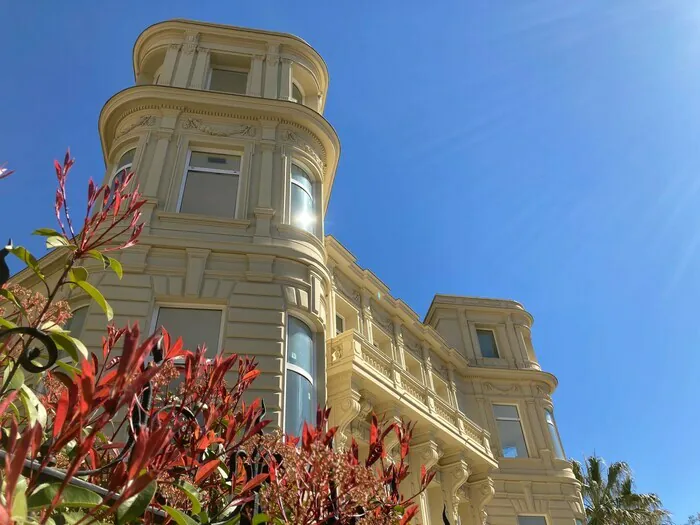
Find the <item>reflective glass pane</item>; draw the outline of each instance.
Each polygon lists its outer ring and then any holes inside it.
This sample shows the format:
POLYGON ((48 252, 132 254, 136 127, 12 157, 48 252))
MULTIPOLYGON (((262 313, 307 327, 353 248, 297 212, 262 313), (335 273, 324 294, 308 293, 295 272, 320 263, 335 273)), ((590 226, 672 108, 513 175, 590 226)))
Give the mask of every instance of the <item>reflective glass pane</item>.
POLYGON ((69 331, 73 337, 80 337, 85 323, 88 310, 88 307, 83 307, 77 309, 72 312, 72 317, 64 324, 64 329, 69 331))
POLYGON ((180 212, 230 218, 234 217, 239 177, 236 175, 191 171, 188 172, 180 208, 180 212))
POLYGON ((336 335, 340 334, 345 331, 344 318, 339 315, 336 315, 336 335))
POLYGON ((198 167, 210 169, 223 170, 238 172, 240 171, 241 159, 240 155, 226 155, 210 153, 196 152, 191 152, 190 157, 190 167, 198 167))
POLYGON ((313 377, 313 333, 305 323, 294 317, 289 316, 288 335, 287 361, 291 364, 298 366, 307 372, 313 377))
POLYGON ((309 176, 298 166, 293 164, 291 172, 292 172, 292 180, 299 184, 311 195, 313 195, 313 188, 311 180, 309 176))
POLYGON ((553 415, 550 410, 545 410, 546 415, 545 415, 550 436, 554 449, 555 456, 559 459, 565 459, 565 456, 560 438, 558 434, 554 420, 553 415))
POLYGON ((527 449, 521 425, 519 421, 497 420, 499 436, 502 448, 502 455, 507 458, 511 458, 520 457, 524 458, 528 457, 527 449))
POLYGON ((206 354, 211 357, 219 353, 220 345, 221 322, 222 310, 185 308, 161 307, 158 312, 158 317, 156 323, 157 328, 164 326, 171 336, 171 340, 175 341, 178 337, 182 337, 184 348, 193 351, 204 343, 207 349, 206 354))
POLYGON ((238 94, 246 94, 247 78, 247 72, 223 70, 221 69, 213 69, 211 73, 210 85, 209 89, 213 91, 220 91, 238 94))
POLYGON ((307 379, 293 371, 289 371, 287 375, 285 401, 285 433, 292 434, 296 436, 300 436, 304 420, 313 423, 314 403, 313 387, 307 379))
POLYGON ((478 341, 482 357, 495 358, 499 357, 496 344, 494 333, 490 330, 477 330, 478 341))
POLYGON ((546 520, 544 516, 518 516, 518 525, 546 525, 546 520))
POLYGON ((312 200, 308 193, 295 184, 291 184, 291 204, 292 224, 311 233, 314 233, 315 217, 312 200))
POLYGON ((501 418, 518 419, 519 417, 517 407, 513 405, 504 405, 494 404, 493 406, 494 414, 497 419, 501 418))

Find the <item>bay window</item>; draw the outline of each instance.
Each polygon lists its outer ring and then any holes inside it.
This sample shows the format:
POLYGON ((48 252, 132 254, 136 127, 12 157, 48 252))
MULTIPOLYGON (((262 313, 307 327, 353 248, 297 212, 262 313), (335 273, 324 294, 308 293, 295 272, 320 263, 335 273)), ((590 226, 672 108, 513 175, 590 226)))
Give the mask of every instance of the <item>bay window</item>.
POLYGON ((314 370, 314 340, 313 333, 307 324, 295 317, 289 315, 287 330, 285 412, 285 420, 284 431, 288 434, 300 436, 304 421, 314 423, 313 419, 315 411, 314 370))
POLYGON ((291 175, 291 223, 295 226, 311 233, 315 233, 316 219, 316 214, 314 198, 313 185, 311 178, 302 168, 295 164, 292 164, 291 175))
POLYGON ((554 452, 556 458, 561 459, 565 459, 565 455, 561 441, 555 422, 552 410, 548 409, 545 409, 545 418, 547 425, 551 441, 554 448, 553 452, 554 452))

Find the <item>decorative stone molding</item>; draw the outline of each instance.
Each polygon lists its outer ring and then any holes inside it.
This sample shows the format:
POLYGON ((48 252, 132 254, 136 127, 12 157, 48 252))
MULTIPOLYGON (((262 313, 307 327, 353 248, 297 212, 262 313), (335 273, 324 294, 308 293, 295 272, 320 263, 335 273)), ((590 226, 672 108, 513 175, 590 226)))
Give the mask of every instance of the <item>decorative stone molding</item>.
POLYGON ((185 35, 183 47, 183 52, 188 55, 191 55, 197 49, 200 37, 199 33, 195 31, 191 31, 187 30, 189 31, 185 31, 185 35))
POLYGON ((522 390, 519 385, 515 384, 508 386, 502 387, 486 381, 483 385, 485 391, 490 392, 497 391, 503 393, 518 393, 522 390))
POLYGON ((495 486, 493 481, 490 477, 479 481, 469 483, 466 492, 472 518, 472 523, 477 524, 486 525, 486 521, 488 516, 485 508, 492 499, 495 494, 495 486))
POLYGON ((444 466, 440 466, 441 478, 447 481, 442 483, 444 495, 444 500, 449 506, 448 510, 454 523, 458 522, 460 498, 461 489, 468 479, 471 473, 469 465, 465 459, 461 458, 456 462, 444 466))
POLYGON ((348 281, 338 272, 334 270, 333 275, 334 283, 337 290, 348 299, 359 307, 361 300, 360 292, 348 281))
POLYGON ((371 305, 370 306, 373 320, 386 331, 389 335, 393 334, 393 322, 389 315, 382 309, 378 307, 375 301, 371 301, 371 305))
POLYGON ((322 158, 318 154, 313 147, 312 147, 295 132, 287 129, 281 130, 281 138, 283 142, 289 143, 295 145, 310 155, 319 165, 325 169, 326 165, 322 158))
POLYGON ((210 135, 215 136, 227 137, 234 136, 244 136, 255 137, 257 132, 255 127, 250 125, 242 125, 234 127, 213 126, 203 123, 201 119, 191 118, 186 118, 182 124, 182 129, 195 129, 210 135))
POLYGON ((156 121, 156 117, 152 115, 146 115, 148 116, 143 116, 134 122, 119 129, 115 135, 115 138, 119 138, 128 133, 139 127, 150 127, 154 125, 156 121))
POLYGON ((371 405, 367 399, 362 397, 361 393, 353 388, 343 395, 333 398, 332 403, 335 408, 331 413, 332 421, 333 426, 337 427, 335 438, 335 445, 337 449, 341 449, 345 448, 349 436, 346 431, 354 420, 358 419, 362 420, 371 409, 371 405))

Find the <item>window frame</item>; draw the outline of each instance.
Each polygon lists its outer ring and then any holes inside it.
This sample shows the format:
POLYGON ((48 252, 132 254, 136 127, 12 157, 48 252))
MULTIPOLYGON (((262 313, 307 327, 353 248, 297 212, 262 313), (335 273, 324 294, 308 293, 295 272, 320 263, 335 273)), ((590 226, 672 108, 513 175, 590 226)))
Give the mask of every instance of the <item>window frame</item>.
POLYGON ((545 523, 545 525, 549 525, 549 522, 548 515, 546 514, 524 513, 519 513, 516 517, 516 521, 517 525, 520 525, 520 521, 519 518, 522 517, 532 517, 543 518, 545 523))
POLYGON ((317 199, 316 197, 318 182, 316 178, 305 164, 296 158, 291 158, 289 176, 290 183, 289 190, 289 224, 295 228, 306 232, 316 237, 320 237, 319 230, 319 211, 317 208, 317 199), (298 187, 311 198, 314 220, 312 226, 312 232, 294 224, 294 212, 292 202, 292 184, 298 187), (292 171, 294 166, 300 169, 311 183, 311 193, 302 185, 294 180, 292 171))
POLYGON ((133 144, 128 147, 124 148, 119 155, 115 164, 116 165, 108 179, 107 185, 110 189, 111 196, 110 197, 110 201, 114 193, 112 189, 112 185, 117 175, 125 170, 132 171, 137 162, 137 157, 139 146, 138 144, 133 144), (124 164, 120 164, 121 159, 130 151, 134 152, 131 162, 124 164))
POLYGON ((345 317, 341 314, 337 313, 337 310, 335 313, 335 336, 339 335, 345 331, 346 321, 345 317), (341 325, 342 323, 343 330, 339 331, 338 328, 338 318, 342 321, 341 325))
POLYGON ((501 354, 498 343, 496 330, 491 328, 477 326, 475 328, 477 343, 479 347, 479 352, 482 359, 501 359, 501 354), (482 347, 481 342, 479 338, 479 332, 490 332, 492 337, 496 356, 485 356, 482 347))
POLYGON ((248 87, 250 80, 250 76, 251 70, 240 67, 232 66, 222 66, 214 64, 210 64, 208 69, 206 83, 206 91, 210 91, 214 93, 225 93, 235 95, 248 95, 248 87), (246 85, 244 93, 237 93, 228 91, 224 91, 212 90, 210 86, 212 74, 214 70, 228 71, 235 72, 246 73, 246 85))
MULTIPOLYGON (((319 339, 316 324, 304 315, 297 311, 286 311, 285 321, 284 360, 284 368, 283 372, 284 386, 282 394, 282 416, 281 427, 283 431, 286 427, 288 414, 287 407, 288 371, 296 373, 310 382, 312 389, 313 399, 316 405, 319 405, 319 378, 315 377, 319 374, 318 351, 318 343, 319 339), (312 335, 312 375, 299 366, 290 363, 288 359, 289 343, 289 320, 290 316, 294 318, 305 325, 310 331, 312 335)), ((312 407, 312 413, 316 408, 312 407)))
MULTIPOLYGON (((155 302, 152 312, 152 316, 150 324, 150 334, 154 334, 159 327, 158 322, 158 315, 161 308, 208 310, 217 310, 221 312, 221 318, 218 339, 219 347, 215 355, 218 356, 222 354, 224 349, 224 345, 226 320, 226 312, 227 306, 222 305, 181 302, 164 302, 155 302)), ((178 357, 174 359, 175 364, 180 364, 184 362, 184 357, 178 357)), ((197 348, 187 349, 194 352, 197 348)), ((207 358, 208 361, 214 357, 207 358)))
MULTIPOLYGON (((545 415, 545 424, 552 429, 557 438, 559 447, 561 450, 563 457, 558 457, 555 450, 551 450, 556 459, 562 460, 566 460, 566 456, 563 444, 554 415, 553 407, 546 406, 544 407, 545 415), (547 414, 551 415, 551 424, 547 419, 547 414)), ((552 434, 550 429, 548 427, 549 433, 549 438, 552 439, 552 434)), ((556 443, 552 443, 553 448, 556 448, 556 443)))
POLYGON ((292 85, 290 92, 290 101, 298 104, 305 105, 305 101, 306 95, 304 90, 299 82, 293 79, 291 83, 292 85), (293 95, 294 91, 294 86, 296 86, 299 91, 301 95, 301 100, 296 100, 293 95))
POLYGON ((208 173, 234 175, 238 177, 236 196, 232 217, 224 217, 213 215, 204 217, 212 217, 216 219, 236 219, 239 215, 239 209, 241 205, 241 199, 242 179, 245 167, 244 165, 245 153, 243 149, 227 149, 203 147, 202 148, 194 147, 189 145, 185 159, 184 169, 175 210, 177 214, 190 214, 187 212, 182 212, 181 207, 183 199, 189 171, 197 171, 203 173, 208 173), (193 170, 190 165, 192 152, 199 153, 218 155, 236 156, 240 157, 240 166, 237 174, 232 170, 194 167, 193 170))
POLYGON ((496 432, 498 436, 500 457, 504 459, 526 459, 531 457, 530 449, 527 439, 519 404, 515 402, 510 402, 503 401, 499 402, 491 402, 491 412, 496 423, 496 432), (504 451, 503 442, 501 436, 501 432, 498 425, 499 421, 515 421, 519 424, 523 440, 525 446, 526 456, 521 456, 509 457, 504 455, 504 451), (497 406, 511 406, 516 408, 518 418, 506 417, 498 417, 494 408, 497 406))

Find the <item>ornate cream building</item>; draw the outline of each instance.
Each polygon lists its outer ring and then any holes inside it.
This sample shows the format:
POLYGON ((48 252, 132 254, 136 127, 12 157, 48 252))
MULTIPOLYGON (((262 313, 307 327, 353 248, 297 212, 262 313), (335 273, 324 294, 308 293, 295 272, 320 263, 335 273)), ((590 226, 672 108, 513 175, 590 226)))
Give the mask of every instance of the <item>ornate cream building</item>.
MULTIPOLYGON (((540 369, 531 342, 532 317, 514 301, 436 295, 423 321, 370 271, 360 267, 349 250, 324 232, 324 219, 340 153, 339 136, 322 115, 328 90, 328 71, 322 58, 307 43, 292 35, 174 19, 149 27, 139 37, 132 52, 136 85, 114 95, 105 105, 98 120, 108 182, 132 168, 148 201, 144 211, 146 226, 139 245, 119 254, 126 274, 120 282, 112 274, 97 275, 96 281, 113 307, 117 324, 136 321, 152 331, 163 325, 193 348, 204 341, 211 352, 254 354, 263 372, 251 394, 262 397, 277 426, 297 433, 304 418, 311 418, 317 404, 332 406, 332 423, 339 426, 338 447, 352 435, 365 444, 370 413, 417 421, 411 462, 417 464, 404 492, 415 489, 420 462, 439 471, 421 501, 420 524, 441 524, 444 506, 451 523, 506 525, 579 525, 584 518, 580 489, 566 460, 556 427, 551 396, 557 384, 554 376, 540 369)), ((86 297, 71 297, 76 313, 70 329, 89 346, 98 347, 105 327, 104 314, 86 297)))

